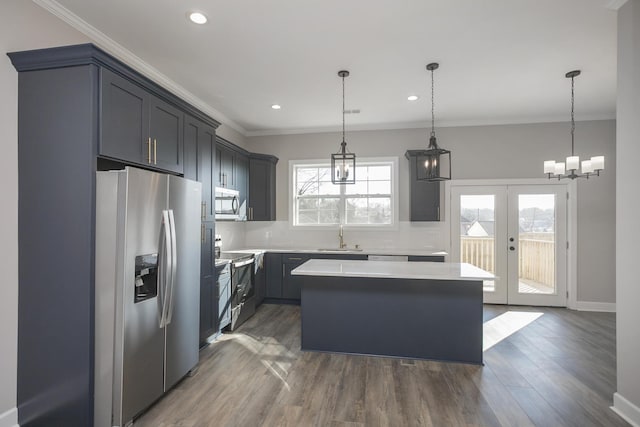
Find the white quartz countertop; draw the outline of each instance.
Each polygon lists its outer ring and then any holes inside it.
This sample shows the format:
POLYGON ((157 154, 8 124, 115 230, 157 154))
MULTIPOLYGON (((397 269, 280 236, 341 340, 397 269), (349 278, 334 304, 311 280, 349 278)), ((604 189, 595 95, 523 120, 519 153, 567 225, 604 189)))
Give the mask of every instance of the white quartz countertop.
POLYGON ((496 278, 493 274, 467 263, 431 262, 368 261, 335 260, 313 259, 308 261, 291 271, 291 275, 312 276, 353 277, 392 278, 438 280, 490 280, 496 278))
POLYGON ((320 254, 350 254, 373 255, 388 255, 411 256, 445 256, 449 254, 445 251, 428 249, 405 249, 371 248, 361 249, 349 248, 345 249, 331 248, 294 248, 271 247, 267 248, 253 248, 233 249, 232 252, 262 253, 266 252, 283 253, 297 253, 320 254))

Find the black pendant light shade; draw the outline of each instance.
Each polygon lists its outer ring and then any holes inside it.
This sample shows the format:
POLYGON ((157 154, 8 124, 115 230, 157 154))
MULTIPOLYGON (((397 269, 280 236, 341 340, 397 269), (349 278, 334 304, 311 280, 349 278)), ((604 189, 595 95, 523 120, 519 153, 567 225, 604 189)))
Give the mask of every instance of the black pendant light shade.
POLYGON ((332 184, 355 184, 356 160, 356 154, 350 152, 346 149, 347 144, 345 140, 345 102, 344 79, 349 76, 349 71, 343 70, 338 72, 338 76, 342 78, 342 90, 343 88, 342 99, 343 103, 342 108, 342 141, 340 145, 340 150, 336 153, 331 155, 331 166, 332 184))
POLYGON ((451 151, 438 147, 435 131, 435 114, 434 91, 434 71, 439 68, 439 63, 429 63, 426 68, 431 74, 432 127, 427 150, 422 150, 415 156, 416 162, 416 179, 422 181, 430 181, 437 182, 451 179, 451 151))

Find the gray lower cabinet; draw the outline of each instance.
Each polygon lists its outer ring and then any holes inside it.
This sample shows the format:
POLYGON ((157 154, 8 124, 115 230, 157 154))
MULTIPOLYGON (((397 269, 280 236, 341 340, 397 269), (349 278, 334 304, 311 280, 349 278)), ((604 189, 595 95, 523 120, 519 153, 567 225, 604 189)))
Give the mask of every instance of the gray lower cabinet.
POLYGON ((271 253, 269 252, 265 254, 264 263, 266 279, 265 290, 266 288, 265 297, 267 299, 278 299, 282 298, 282 284, 283 274, 282 254, 278 253, 271 253))
POLYGON ((257 265, 254 276, 255 298, 255 303, 256 307, 263 303, 266 295, 266 271, 264 257, 262 261, 258 266, 257 265))
POLYGON ((279 159, 274 156, 255 154, 251 154, 249 158, 249 169, 248 220, 253 221, 276 221, 276 165, 279 159))
POLYGON ((183 174, 183 112, 173 105, 154 95, 130 80, 103 67, 100 71, 101 116, 99 155, 106 157, 151 168, 183 174))
POLYGON ((408 261, 411 262, 444 262, 445 259, 444 255, 440 255, 418 256, 410 256, 412 255, 408 256, 408 261))
POLYGON ((231 323, 231 273, 230 264, 226 264, 225 266, 217 271, 216 284, 217 282, 217 307, 216 330, 220 331, 231 323))
POLYGON ((354 260, 366 260, 368 255, 360 254, 320 254, 298 253, 266 253, 265 258, 266 280, 266 299, 272 302, 291 302, 295 303, 300 301, 301 296, 302 278, 298 276, 291 275, 291 271, 308 260, 311 259, 331 259, 354 260))
POLYGON ((410 211, 410 221, 440 221, 440 182, 430 182, 417 180, 417 176, 418 158, 424 150, 408 150, 405 155, 409 162, 410 211))

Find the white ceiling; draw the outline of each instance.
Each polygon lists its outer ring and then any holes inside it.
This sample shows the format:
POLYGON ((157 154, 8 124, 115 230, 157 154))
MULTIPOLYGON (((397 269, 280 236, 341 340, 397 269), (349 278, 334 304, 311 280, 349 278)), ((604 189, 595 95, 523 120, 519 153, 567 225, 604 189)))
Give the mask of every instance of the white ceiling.
POLYGON ((425 64, 435 61, 441 64, 436 73, 436 125, 511 123, 568 120, 571 84, 563 75, 574 68, 584 72, 576 81, 576 119, 611 118, 615 113, 616 69, 616 12, 609 7, 611 0, 225 0, 56 0, 63 6, 235 123, 231 124, 246 135, 339 129, 341 121, 341 82, 336 72, 345 68, 352 73, 346 80, 346 109, 361 109, 361 114, 347 116, 347 129, 391 128, 425 126, 430 116, 430 80, 425 64), (203 11, 209 18, 209 24, 200 27, 186 20, 187 11, 203 11), (421 96, 417 102, 406 101, 409 94, 421 96), (269 108, 274 102, 283 106, 278 112, 269 108))

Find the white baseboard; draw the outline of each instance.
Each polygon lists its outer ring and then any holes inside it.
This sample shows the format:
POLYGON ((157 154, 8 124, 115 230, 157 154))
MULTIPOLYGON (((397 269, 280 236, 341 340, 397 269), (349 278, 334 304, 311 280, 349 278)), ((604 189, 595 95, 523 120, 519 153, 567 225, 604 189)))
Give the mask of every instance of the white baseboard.
POLYGON ((13 408, 0 414, 0 427, 19 427, 17 417, 17 408, 13 408))
POLYGON ((613 397, 613 401, 614 405, 610 408, 626 421, 634 427, 640 427, 640 407, 635 405, 618 393, 616 392, 613 397))
POLYGON ((616 304, 614 303, 590 302, 588 301, 575 301, 575 309, 579 311, 584 311, 605 312, 616 312, 616 304))

